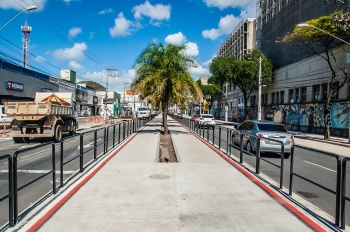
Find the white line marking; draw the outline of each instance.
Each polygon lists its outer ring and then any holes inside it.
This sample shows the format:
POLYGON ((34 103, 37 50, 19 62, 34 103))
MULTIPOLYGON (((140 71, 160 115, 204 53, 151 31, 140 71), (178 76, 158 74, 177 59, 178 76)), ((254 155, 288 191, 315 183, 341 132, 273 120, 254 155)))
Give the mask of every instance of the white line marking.
MULTIPOLYGON (((16 172, 21 173, 37 174, 44 174, 49 172, 50 171, 52 170, 19 170, 16 172)), ((78 171, 65 171, 62 173, 67 174, 73 174, 77 172, 78 171)), ((8 173, 8 170, 0 170, 0 173, 8 173)), ((56 173, 59 173, 59 171, 56 171, 56 173)))
POLYGON ((314 163, 306 161, 303 161, 310 164, 311 164, 315 166, 317 166, 322 168, 336 173, 337 172, 333 170, 322 166, 320 165, 318 165, 314 163))

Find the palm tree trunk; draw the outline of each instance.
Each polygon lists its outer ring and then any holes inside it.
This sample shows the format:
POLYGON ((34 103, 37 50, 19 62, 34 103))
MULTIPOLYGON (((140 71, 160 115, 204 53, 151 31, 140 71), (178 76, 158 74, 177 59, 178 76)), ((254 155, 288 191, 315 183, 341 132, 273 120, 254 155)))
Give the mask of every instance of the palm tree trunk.
POLYGON ((167 120, 168 108, 166 107, 164 107, 162 112, 163 114, 163 132, 164 134, 168 134, 168 129, 167 120))

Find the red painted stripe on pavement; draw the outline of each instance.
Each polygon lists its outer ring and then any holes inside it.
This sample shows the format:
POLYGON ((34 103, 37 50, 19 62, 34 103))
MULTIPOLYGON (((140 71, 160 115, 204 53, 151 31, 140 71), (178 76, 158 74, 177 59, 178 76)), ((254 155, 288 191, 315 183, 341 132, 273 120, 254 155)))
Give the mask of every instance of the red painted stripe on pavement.
POLYGON ((210 144, 205 140, 185 127, 182 127, 185 129, 196 137, 215 152, 236 168, 245 175, 252 181, 273 197, 275 198, 283 205, 297 216, 304 221, 310 226, 317 231, 325 231, 323 232, 327 231, 319 225, 306 215, 293 205, 288 202, 284 199, 275 191, 269 187, 264 184, 258 179, 253 175, 241 166, 229 158, 222 152, 218 150, 210 144))
POLYGON ((120 146, 97 166, 96 165, 96 169, 95 169, 72 189, 59 201, 36 222, 26 231, 30 232, 34 232, 35 231, 46 221, 75 193, 89 180, 113 157, 126 145, 141 131, 146 127, 144 126, 141 130, 137 132, 120 146))

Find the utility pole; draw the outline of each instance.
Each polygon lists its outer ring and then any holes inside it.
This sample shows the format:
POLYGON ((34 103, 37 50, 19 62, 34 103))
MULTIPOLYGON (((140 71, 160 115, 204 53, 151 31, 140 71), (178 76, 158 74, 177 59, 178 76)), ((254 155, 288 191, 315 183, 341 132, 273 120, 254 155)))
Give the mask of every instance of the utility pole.
POLYGON ((106 90, 105 98, 104 115, 104 121, 106 121, 107 117, 107 107, 108 91, 108 87, 109 79, 110 75, 112 77, 118 77, 118 70, 116 69, 107 69, 107 73, 106 90))

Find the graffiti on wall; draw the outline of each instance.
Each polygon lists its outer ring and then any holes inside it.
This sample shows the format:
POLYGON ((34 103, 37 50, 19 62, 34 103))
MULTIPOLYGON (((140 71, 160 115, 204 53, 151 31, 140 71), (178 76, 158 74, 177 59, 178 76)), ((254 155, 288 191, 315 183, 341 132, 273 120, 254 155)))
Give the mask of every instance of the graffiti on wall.
MULTIPOLYGON (((268 106, 264 107, 264 117, 265 119, 288 124, 292 125, 296 125, 314 127, 324 127, 324 111, 325 107, 323 103, 307 103, 303 104, 291 104, 268 106)), ((330 106, 330 127, 337 129, 344 129, 348 128, 350 116, 350 101, 346 102, 332 102, 330 106)))

